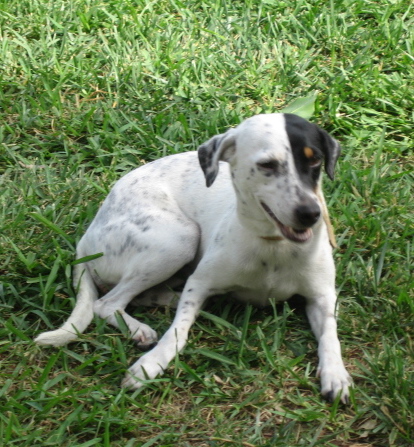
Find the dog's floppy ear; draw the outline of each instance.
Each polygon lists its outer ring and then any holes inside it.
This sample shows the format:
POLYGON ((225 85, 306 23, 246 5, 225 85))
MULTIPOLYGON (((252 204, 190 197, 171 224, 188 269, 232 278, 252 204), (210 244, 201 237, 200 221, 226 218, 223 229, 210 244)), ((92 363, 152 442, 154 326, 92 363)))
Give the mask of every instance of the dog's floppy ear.
POLYGON ((325 170, 332 181, 334 178, 334 172, 335 166, 341 152, 341 148, 337 140, 332 137, 325 131, 319 128, 320 133, 322 142, 322 149, 324 153, 325 159, 325 170))
POLYGON ((235 150, 235 131, 232 129, 223 134, 216 135, 206 142, 199 146, 198 151, 198 156, 200 165, 204 173, 206 180, 206 186, 210 187, 213 183, 218 173, 219 167, 219 161, 229 161, 235 150))

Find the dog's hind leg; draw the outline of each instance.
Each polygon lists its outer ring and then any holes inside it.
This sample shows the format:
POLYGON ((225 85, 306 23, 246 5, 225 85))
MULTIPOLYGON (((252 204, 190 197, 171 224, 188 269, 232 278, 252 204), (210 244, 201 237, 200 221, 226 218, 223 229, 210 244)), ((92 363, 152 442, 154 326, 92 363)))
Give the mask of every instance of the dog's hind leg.
MULTIPOLYGON (((165 292, 161 285, 195 257, 198 243, 198 227, 187 225, 183 227, 175 226, 172 238, 169 233, 158 231, 159 238, 150 240, 146 251, 138 253, 126 262, 121 263, 125 266, 122 277, 117 285, 103 297, 94 303, 94 313, 104 319, 114 326, 119 328, 119 316, 121 316, 127 326, 132 337, 143 350, 157 341, 156 333, 149 326, 140 322, 125 312, 125 308, 133 299, 149 289, 159 286, 165 292)), ((110 257, 106 262, 105 267, 107 270, 112 263, 110 257)), ((172 297, 169 292, 168 298, 172 297)), ((99 271, 99 264, 96 265, 99 271)))
POLYGON ((131 305, 139 307, 140 306, 150 307, 165 306, 176 308, 182 292, 174 290, 177 287, 181 286, 186 282, 179 278, 172 278, 172 280, 169 280, 152 288, 145 291, 141 294, 133 299, 131 305))
POLYGON ((61 346, 77 339, 78 334, 84 331, 93 319, 93 304, 98 297, 98 292, 93 280, 87 268, 81 264, 77 264, 74 269, 74 285, 78 290, 76 305, 67 321, 57 330, 45 332, 39 335, 34 341, 38 344, 44 345, 61 346))
POLYGON ((125 281, 121 282, 103 297, 94 303, 94 310, 95 314, 104 319, 113 326, 120 328, 119 317, 121 317, 128 328, 131 337, 141 349, 145 349, 157 342, 157 334, 152 328, 134 318, 125 312, 125 308, 136 295, 142 287, 137 277, 135 280, 125 281))

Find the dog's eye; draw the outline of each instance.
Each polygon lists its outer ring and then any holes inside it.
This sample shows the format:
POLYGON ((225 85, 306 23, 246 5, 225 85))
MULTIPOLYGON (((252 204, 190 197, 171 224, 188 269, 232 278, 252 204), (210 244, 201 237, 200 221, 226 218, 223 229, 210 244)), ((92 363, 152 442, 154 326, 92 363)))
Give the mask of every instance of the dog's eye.
POLYGON ((322 159, 312 148, 306 146, 303 150, 304 154, 307 159, 308 163, 311 168, 315 168, 321 165, 322 159))
POLYGON ((275 160, 269 160, 271 161, 259 162, 257 164, 258 168, 266 173, 273 173, 277 172, 279 167, 279 163, 275 160))

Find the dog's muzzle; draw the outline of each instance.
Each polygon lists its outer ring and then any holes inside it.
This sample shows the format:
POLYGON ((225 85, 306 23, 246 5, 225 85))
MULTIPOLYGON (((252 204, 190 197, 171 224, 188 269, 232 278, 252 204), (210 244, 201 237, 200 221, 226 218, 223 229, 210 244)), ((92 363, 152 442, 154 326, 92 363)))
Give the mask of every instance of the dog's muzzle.
POLYGON ((319 219, 320 215, 320 211, 319 207, 317 212, 315 207, 315 209, 311 211, 309 210, 305 211, 305 209, 300 207, 296 210, 297 212, 297 217, 300 222, 304 224, 308 228, 301 229, 296 229, 283 224, 279 220, 269 207, 264 203, 260 202, 263 208, 269 216, 278 226, 283 236, 287 239, 294 242, 303 243, 309 241, 313 235, 313 232, 311 228, 309 228, 312 225, 319 219))

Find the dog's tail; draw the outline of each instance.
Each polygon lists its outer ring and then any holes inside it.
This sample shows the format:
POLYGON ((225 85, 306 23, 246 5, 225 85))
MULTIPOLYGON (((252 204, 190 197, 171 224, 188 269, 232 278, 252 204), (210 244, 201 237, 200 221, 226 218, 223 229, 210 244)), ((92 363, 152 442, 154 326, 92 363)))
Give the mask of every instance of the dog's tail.
POLYGON ((74 285, 79 287, 76 304, 68 320, 64 323, 62 327, 56 330, 42 333, 34 340, 37 344, 43 345, 62 346, 77 339, 79 334, 84 331, 93 319, 93 305, 98 297, 98 292, 93 280, 87 268, 82 264, 77 264, 74 269, 74 285))

